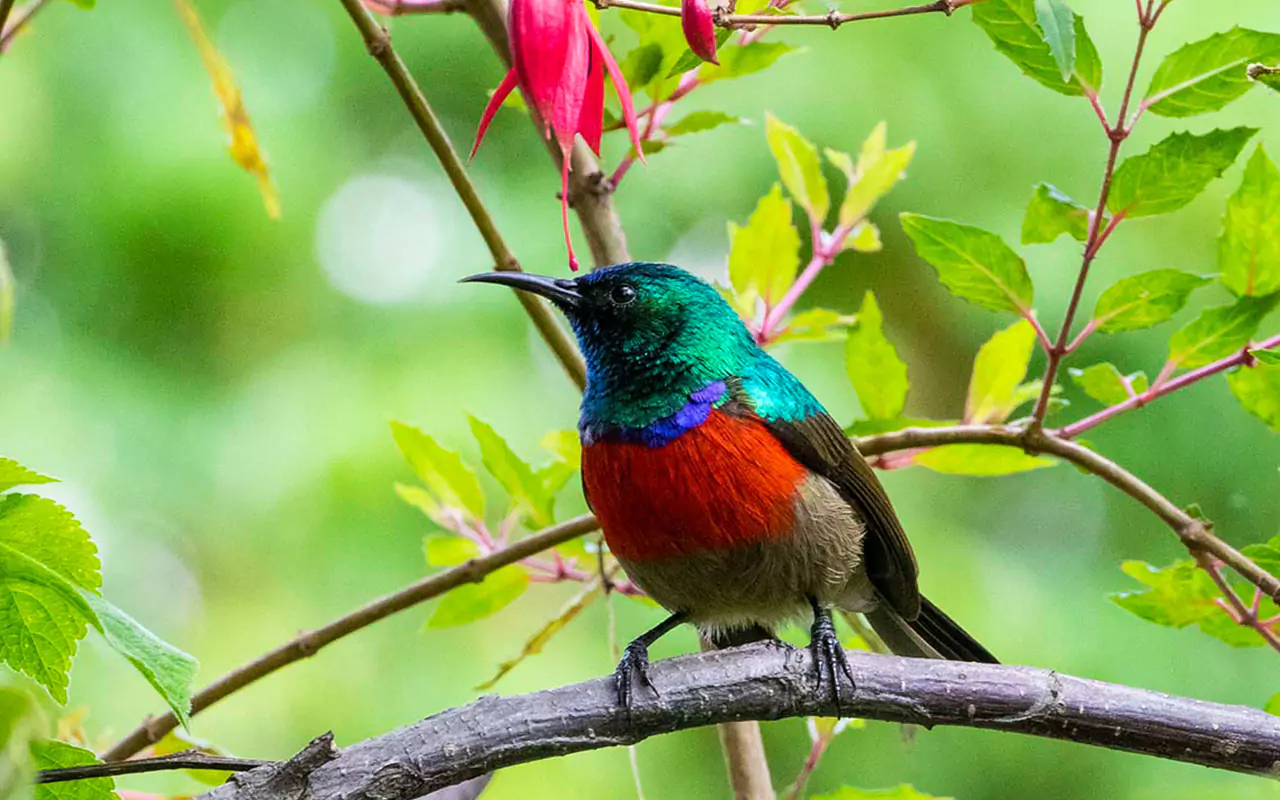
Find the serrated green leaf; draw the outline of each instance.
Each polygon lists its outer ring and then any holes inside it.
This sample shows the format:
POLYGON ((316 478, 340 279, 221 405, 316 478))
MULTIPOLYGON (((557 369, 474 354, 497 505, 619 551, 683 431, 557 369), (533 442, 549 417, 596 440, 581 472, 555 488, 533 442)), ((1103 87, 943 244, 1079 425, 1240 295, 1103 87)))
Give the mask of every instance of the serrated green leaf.
MULTIPOLYGON (((114 780, 108 776, 90 779, 36 785, 33 800, 116 800, 114 780)), ((64 742, 53 740, 38 740, 31 743, 30 748, 35 767, 40 770, 87 766, 101 763, 91 751, 64 742)))
POLYGON ((851 787, 843 787, 831 793, 811 796, 810 800, 954 800, 954 798, 931 795, 921 792, 908 784, 903 784, 893 788, 874 790, 859 789, 851 787))
POLYGON ((759 295, 768 303, 776 303, 793 283, 799 267, 800 237, 792 221, 792 208, 790 200, 783 196, 781 186, 776 183, 767 195, 761 198, 745 227, 740 228, 733 223, 729 224, 730 245, 729 274, 732 285, 739 296, 759 295))
POLYGON ((1076 55, 1075 36, 1075 15, 1071 8, 1062 0, 1035 0, 1034 7, 1036 18, 1044 39, 1059 69, 1064 82, 1069 82, 1074 71, 1076 55))
POLYGON ((5 344, 9 339, 12 330, 15 301, 15 283, 3 240, 0 240, 0 344, 5 344))
POLYGON ((427 626, 431 628, 442 628, 463 625, 489 616, 499 611, 519 597, 529 585, 529 575, 520 565, 510 565, 490 573, 479 583, 463 585, 447 593, 428 621, 427 626))
MULTIPOLYGON (((839 217, 840 224, 847 227, 853 225, 866 216, 883 197, 889 193, 902 178, 915 153, 915 142, 909 142, 902 147, 890 150, 884 149, 883 144, 873 142, 870 148, 865 144, 856 171, 844 170, 848 184, 839 217)), ((847 155, 842 161, 837 158, 843 155, 834 151, 827 151, 829 160, 834 155, 838 157, 832 162, 839 167, 848 161, 847 155)), ((883 122, 876 130, 883 133, 883 122)))
POLYGON ((1219 246, 1219 264, 1222 271, 1221 280, 1228 289, 1238 296, 1254 295, 1263 296, 1280 290, 1280 172, 1260 144, 1245 168, 1240 188, 1227 200, 1219 246))
POLYGON ((973 423, 1003 422, 1015 408, 1018 400, 1017 390, 1025 377, 1036 339, 1034 328, 1024 319, 993 335, 979 350, 975 359, 966 402, 965 421, 973 423))
POLYGON ((1108 362, 1103 362, 1084 369, 1073 368, 1068 371, 1076 384, 1090 397, 1105 405, 1113 405, 1126 401, 1133 395, 1145 392, 1149 387, 1148 377, 1143 372, 1136 372, 1126 376, 1122 375, 1114 365, 1108 362))
POLYGON ((52 483, 57 482, 57 479, 45 476, 28 469, 12 459, 0 457, 0 493, 21 485, 32 485, 52 483))
POLYGON ((1079 241, 1084 242, 1088 237, 1091 210, 1077 203, 1050 184, 1042 183, 1037 185, 1024 215, 1021 237, 1022 244, 1040 244, 1051 243, 1064 233, 1079 241))
MULTIPOLYGON (((1111 594, 1111 599, 1123 608, 1148 621, 1173 628, 1184 628, 1194 623, 1204 633, 1235 647, 1261 646, 1264 642, 1257 633, 1235 622, 1217 602, 1220 593, 1210 577, 1190 560, 1182 560, 1161 569, 1140 561, 1127 561, 1121 566, 1125 572, 1145 585, 1144 589, 1111 594)), ((1264 614, 1273 614, 1274 604, 1267 600, 1264 614)))
POLYGON ((1204 365, 1232 354, 1247 345, 1264 317, 1275 307, 1280 295, 1273 295, 1266 298, 1244 297, 1232 305, 1206 309, 1200 316, 1175 333, 1170 342, 1170 361, 1180 369, 1190 369, 1204 365))
POLYGON ((0 497, 0 543, 21 553, 61 576, 75 587, 96 591, 101 588, 100 565, 96 547, 75 517, 64 507, 49 499, 34 495, 13 493, 0 497))
POLYGON ((1113 214, 1123 214, 1129 218, 1169 213, 1188 205, 1215 179, 1234 163, 1245 145, 1257 132, 1256 128, 1239 127, 1227 130, 1216 130, 1201 136, 1183 132, 1172 134, 1143 154, 1126 159, 1115 172, 1107 205, 1113 214))
POLYGON ((1153 113, 1170 117, 1185 117, 1221 109, 1253 87, 1246 70, 1250 62, 1264 59, 1280 52, 1280 35, 1245 29, 1237 27, 1182 47, 1164 59, 1154 76, 1142 104, 1153 113))
POLYGON ((855 322, 848 331, 846 342, 846 370, 864 413, 872 419, 889 419, 899 417, 904 409, 908 386, 907 367, 883 333, 881 312, 872 292, 867 292, 855 322))
POLYGON ((1251 354, 1259 361, 1266 364, 1280 364, 1280 352, 1272 350, 1252 350, 1251 354))
POLYGON ((464 509, 477 519, 483 519, 485 507, 484 496, 475 472, 463 462, 458 454, 444 449, 433 438, 416 428, 397 422, 392 422, 391 426, 394 438, 401 451, 419 478, 439 503, 464 509))
POLYGON ((516 455, 506 442, 492 427, 473 416, 469 416, 470 428, 480 447, 482 461, 486 469, 503 488, 516 504, 526 510, 535 526, 542 527, 552 524, 553 518, 554 495, 549 492, 530 466, 516 455))
POLYGON ((672 125, 666 128, 667 137, 674 137, 711 130, 725 124, 739 124, 743 122, 742 118, 718 111, 700 110, 688 114, 672 125))
POLYGON ((1088 35, 1082 17, 1075 15, 1072 27, 1075 49, 1074 70, 1064 79, 1060 65, 1037 20, 1036 0, 986 0, 973 6, 973 20, 991 38, 997 50, 1012 60, 1022 72, 1053 91, 1070 96, 1083 96, 1087 91, 1095 91, 1102 86, 1102 66, 1096 49, 1088 35))
POLYGON ((815 146, 802 136, 797 129, 780 121, 771 113, 765 112, 765 131, 767 142, 777 164, 782 182, 794 200, 806 211, 810 218, 819 222, 825 219, 830 204, 828 184, 821 171, 821 166, 815 146))
POLYGON ((1168 320, 1184 306, 1193 291, 1210 283, 1212 279, 1171 269, 1158 269, 1124 278, 1105 290, 1098 300, 1093 315, 1101 332, 1109 333, 1146 328, 1168 320))
POLYGON ((428 565, 434 567, 451 567, 460 565, 480 555, 479 546, 474 542, 459 536, 443 535, 427 536, 424 541, 424 553, 428 565))
POLYGON ((1242 368, 1228 375, 1227 379, 1230 389, 1247 411, 1262 420, 1274 431, 1280 432, 1280 367, 1274 364, 1260 363, 1252 368, 1242 368))
POLYGON ((172 709, 184 727, 190 724, 191 692, 198 666, 196 659, 162 640, 126 613, 93 592, 82 591, 82 596, 97 615, 99 629, 110 646, 128 660, 143 676, 172 709))
POLYGON ((935 267, 942 283, 954 294, 991 310, 1022 312, 1030 308, 1034 293, 1032 283, 1022 258, 997 235, 975 227, 912 213, 902 213, 900 217, 903 228, 912 242, 918 255, 935 267))
POLYGON ((745 76, 765 69, 771 66, 780 58, 788 53, 795 51, 794 47, 778 42, 756 41, 746 46, 730 47, 719 52, 720 66, 704 63, 697 75, 702 83, 745 76))
POLYGON ((913 463, 943 474, 978 476, 1001 476, 1053 466, 1058 462, 1045 457, 1030 455, 1016 448, 994 445, 972 444, 955 444, 931 448, 915 456, 913 463))
POLYGON ((447 527, 447 521, 442 513, 442 507, 433 495, 423 487, 407 485, 397 482, 394 485, 394 490, 403 502, 420 510, 430 519, 442 527, 447 527))

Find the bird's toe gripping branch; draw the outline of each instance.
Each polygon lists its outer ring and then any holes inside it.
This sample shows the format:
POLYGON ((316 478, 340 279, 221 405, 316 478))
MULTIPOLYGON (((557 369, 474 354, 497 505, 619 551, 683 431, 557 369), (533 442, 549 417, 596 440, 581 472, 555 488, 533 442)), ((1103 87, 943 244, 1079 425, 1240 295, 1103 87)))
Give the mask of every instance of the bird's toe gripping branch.
POLYGON ((649 662, 647 642, 639 640, 629 643, 615 671, 615 679, 619 703, 628 713, 633 708, 634 688, 637 682, 653 691, 656 696, 658 692, 648 675, 649 662))
POLYGON ((840 682, 841 674, 848 680, 850 690, 854 689, 854 678, 844 650, 839 641, 832 618, 830 609, 824 608, 815 600, 811 600, 814 616, 814 620, 811 630, 811 649, 820 689, 825 689, 833 699, 838 716, 844 717, 840 682))

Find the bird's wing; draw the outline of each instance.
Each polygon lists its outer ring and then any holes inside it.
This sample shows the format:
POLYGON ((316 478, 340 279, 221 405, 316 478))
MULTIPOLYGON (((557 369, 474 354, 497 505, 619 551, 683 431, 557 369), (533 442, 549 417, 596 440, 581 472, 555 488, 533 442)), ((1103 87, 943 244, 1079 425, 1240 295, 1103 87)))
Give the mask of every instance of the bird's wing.
POLYGON ((808 402, 803 414, 792 419, 760 412, 762 388, 749 380, 743 382, 741 389, 761 420, 797 461, 834 484, 843 498, 857 510, 867 526, 863 547, 863 557, 869 579, 882 596, 904 619, 913 620, 919 615, 921 602, 917 582, 918 569, 910 544, 885 491, 871 467, 848 439, 839 425, 811 396, 798 380, 783 371, 786 377, 771 376, 788 384, 787 390, 803 392, 808 402))

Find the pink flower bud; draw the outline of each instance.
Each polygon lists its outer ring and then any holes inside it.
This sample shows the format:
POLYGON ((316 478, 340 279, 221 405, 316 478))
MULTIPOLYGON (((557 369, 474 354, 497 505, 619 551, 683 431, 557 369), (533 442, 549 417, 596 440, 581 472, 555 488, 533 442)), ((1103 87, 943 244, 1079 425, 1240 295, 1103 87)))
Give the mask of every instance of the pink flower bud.
POLYGON ((692 52, 703 60, 715 64, 719 64, 716 54, 717 46, 715 32, 714 16, 706 0, 682 0, 681 9, 681 19, 684 35, 692 52))

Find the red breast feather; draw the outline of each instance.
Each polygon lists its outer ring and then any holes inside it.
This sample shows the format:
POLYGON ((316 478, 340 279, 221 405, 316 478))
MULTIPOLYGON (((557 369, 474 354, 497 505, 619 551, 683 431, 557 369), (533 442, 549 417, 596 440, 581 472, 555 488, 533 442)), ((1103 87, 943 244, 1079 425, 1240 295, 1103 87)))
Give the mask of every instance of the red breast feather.
POLYGON ((808 474, 759 420, 733 417, 716 410, 702 423, 660 448, 631 442, 599 441, 583 449, 583 482, 610 549, 625 560, 652 560, 784 539, 792 533, 797 488, 808 474))

